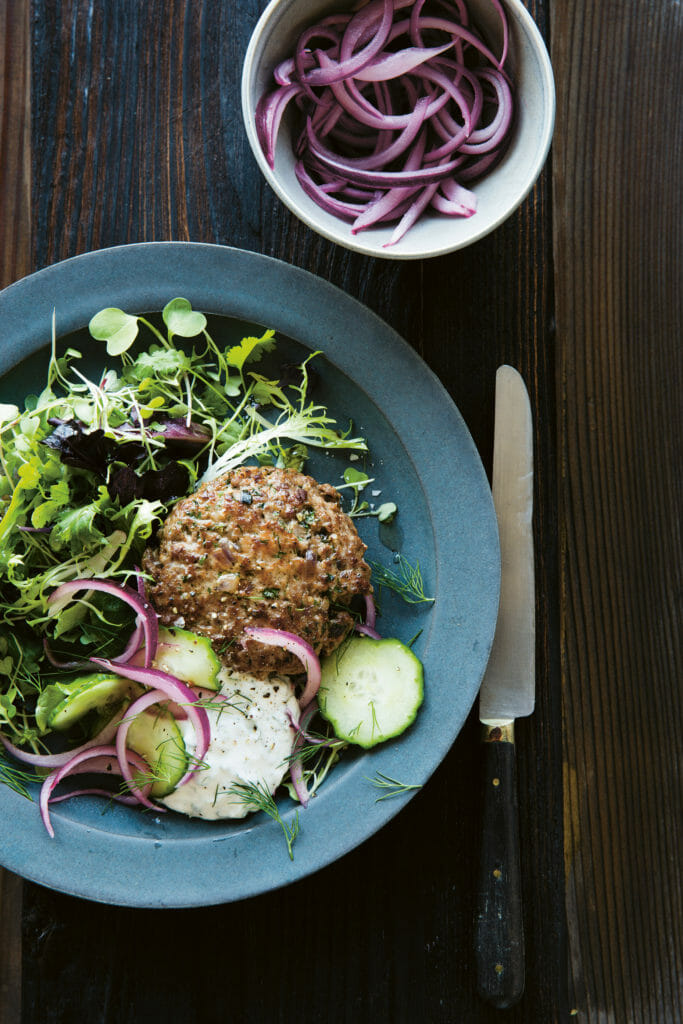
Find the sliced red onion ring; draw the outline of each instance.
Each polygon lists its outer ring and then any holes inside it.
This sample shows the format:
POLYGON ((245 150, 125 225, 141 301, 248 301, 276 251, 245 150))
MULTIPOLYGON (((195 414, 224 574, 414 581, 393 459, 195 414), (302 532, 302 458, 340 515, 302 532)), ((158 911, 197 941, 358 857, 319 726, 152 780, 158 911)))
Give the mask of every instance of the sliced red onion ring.
POLYGON ((96 747, 108 744, 115 736, 122 718, 125 712, 121 711, 114 716, 98 735, 80 746, 65 752, 54 754, 39 754, 25 751, 15 745, 0 732, 0 741, 9 754, 22 763, 37 767, 47 768, 58 768, 68 763, 72 758, 96 747))
POLYGON ((310 175, 302 162, 298 161, 295 166, 295 174, 303 189, 320 207, 333 214, 348 219, 353 220, 363 212, 365 208, 363 204, 345 202, 328 194, 326 190, 329 186, 316 183, 310 175))
MULTIPOLYGON (((481 55, 495 67, 501 68, 507 53, 507 34, 505 30, 503 54, 500 59, 496 57, 490 49, 478 35, 470 29, 448 18, 430 17, 420 16, 417 20, 418 29, 425 29, 440 30, 460 39, 482 54, 481 55)), ((401 32, 410 30, 410 21, 397 27, 394 37, 400 36, 401 32)), ((507 19, 501 7, 500 14, 503 25, 507 27, 507 19)), ((495 4, 496 0, 492 0, 495 4)))
POLYGON ((303 693, 299 699, 300 707, 305 708, 317 694, 321 679, 321 670, 319 658, 313 648, 302 638, 289 632, 268 627, 246 627, 244 632, 265 645, 281 647, 293 654, 300 660, 307 674, 307 681, 303 693))
MULTIPOLYGON (((82 796, 95 796, 102 797, 130 806, 138 805, 139 801, 134 796, 114 792, 103 788, 93 787, 73 790, 56 796, 52 795, 49 800, 50 805, 82 796)), ((163 808, 155 808, 159 811, 163 808)))
POLYGON ((432 167, 423 167, 417 170, 384 171, 366 170, 334 156, 311 137, 311 149, 317 158, 338 176, 343 176, 351 182, 381 188, 406 187, 438 183, 442 178, 451 174, 458 167, 458 162, 449 161, 432 167))
POLYGON ((373 594, 367 594, 364 596, 365 608, 365 625, 371 628, 375 628, 376 622, 377 612, 373 594))
MULTIPOLYGON (((385 147, 381 148, 372 155, 352 158, 348 158, 347 166, 368 170, 381 167, 386 163, 394 160, 405 152, 418 135, 423 122, 429 101, 427 96, 418 101, 412 115, 396 139, 385 147)), ((319 139, 309 118, 307 122, 307 133, 310 149, 324 162, 335 159, 335 154, 326 149, 319 139)))
POLYGON ((356 623, 354 627, 355 631, 372 639, 378 640, 382 639, 381 635, 373 628, 363 623, 356 623))
MULTIPOLYGON (((296 755, 306 742, 316 745, 325 745, 325 741, 321 741, 309 736, 306 730, 311 719, 318 709, 317 701, 314 697, 301 711, 298 722, 293 717, 289 711, 287 713, 297 734, 292 753, 296 755)), ((302 806, 306 809, 310 799, 304 776, 303 765, 300 757, 294 756, 290 762, 290 775, 293 787, 302 806)))
POLYGON ((91 668, 91 664, 89 660, 69 660, 63 661, 57 658, 53 651, 47 638, 43 638, 43 649, 48 662, 55 668, 67 670, 91 668))
MULTIPOLYGON (((380 198, 368 204, 365 210, 354 222, 351 231, 355 233, 370 225, 392 217, 399 216, 405 200, 411 200, 417 190, 416 186, 411 187, 395 188, 380 194, 380 198)), ((426 141, 426 134, 422 132, 416 144, 406 161, 404 169, 409 170, 419 167, 423 158, 426 141)))
MULTIPOLYGON (((205 755, 210 742, 210 724, 206 710, 199 704, 200 696, 178 678, 157 669, 118 664, 106 659, 92 658, 93 663, 100 666, 111 672, 141 683, 152 690, 162 691, 166 697, 179 704, 184 708, 195 732, 196 738, 195 760, 200 763, 205 755)), ((179 782, 178 788, 194 775, 195 768, 190 768, 179 782)))
POLYGON ((443 188, 442 181, 470 182, 483 175, 500 157, 510 136, 514 105, 506 64, 509 46, 508 22, 501 0, 490 0, 503 26, 500 57, 477 32, 468 14, 466 0, 442 0, 426 15, 424 0, 373 0, 348 14, 336 14, 308 27, 300 36, 292 57, 278 65, 275 76, 276 89, 259 101, 256 117, 257 133, 270 167, 274 166, 275 145, 283 111, 293 97, 302 115, 304 129, 295 136, 296 176, 304 192, 328 213, 352 222, 353 233, 387 221, 397 225, 386 245, 394 245, 429 209, 451 216, 473 216, 477 204, 453 200, 443 188), (415 140, 425 130, 424 146, 415 140), (422 157, 415 161, 416 146, 422 157))
POLYGON ((476 197, 474 193, 457 184, 453 179, 447 179, 441 183, 440 187, 444 193, 443 197, 437 192, 432 198, 432 204, 434 208, 442 212, 465 216, 471 216, 476 210, 476 197))
POLYGON ((333 14, 307 29, 299 37, 294 57, 294 62, 298 80, 302 85, 306 94, 313 102, 317 102, 317 97, 310 84, 306 82, 306 73, 315 65, 308 47, 313 40, 325 39, 331 43, 330 54, 336 58, 338 54, 341 30, 348 21, 348 16, 341 14, 333 14))
MULTIPOLYGON (((39 802, 41 816, 46 829, 52 839, 55 834, 51 822, 49 812, 49 804, 52 792, 61 781, 72 772, 83 762, 88 761, 98 762, 100 757, 117 758, 117 751, 115 746, 102 745, 83 750, 73 756, 64 764, 51 773, 44 781, 41 787, 39 802)), ((148 767, 142 758, 131 751, 127 751, 127 757, 129 762, 142 771, 148 771, 148 767)))
MULTIPOLYGON (((363 125, 381 131, 401 129, 409 122, 413 112, 398 114, 384 113, 370 103, 362 94, 352 78, 341 82, 332 83, 330 87, 335 98, 349 116, 354 118, 363 125)), ((430 117, 443 107, 448 100, 448 96, 444 94, 431 100, 426 113, 426 117, 430 117)), ((320 59, 322 65, 328 67, 329 63, 322 53, 320 59)))
POLYGON ((372 65, 358 72, 355 77, 361 81, 388 81, 400 76, 408 74, 420 65, 452 48, 453 42, 439 46, 431 47, 409 47, 397 53, 385 53, 372 65))
POLYGON ((156 689, 149 691, 141 696, 130 705, 117 731, 115 748, 121 773, 131 793, 139 803, 151 809, 156 809, 156 805, 149 799, 143 787, 138 786, 128 764, 128 756, 130 752, 127 747, 126 742, 129 729, 135 718, 152 706, 168 699, 164 691, 156 689))
MULTIPOLYGON (((299 757, 293 757, 290 763, 290 776, 293 787, 299 801, 304 809, 307 807, 309 802, 309 796, 304 774, 302 762, 299 757)), ((297 750, 298 737, 293 752, 297 750)))
POLYGON ((146 667, 152 664, 156 651, 159 628, 157 615, 149 601, 127 585, 94 578, 82 578, 63 583, 54 590, 48 599, 48 606, 53 609, 65 605, 74 593, 83 590, 101 591, 121 599, 135 611, 142 626, 145 644, 146 667))
POLYGON ((370 22, 378 20, 378 13, 374 9, 376 5, 370 4, 363 8, 354 16, 342 40, 340 54, 341 60, 335 67, 321 68, 307 72, 303 79, 309 86, 318 85, 329 85, 336 81, 351 77, 366 68, 374 59, 386 42, 393 22, 394 10, 393 0, 382 0, 383 8, 376 32, 364 49, 350 56, 354 40, 349 41, 356 27, 358 39, 370 22))
POLYGON ((301 86, 297 84, 291 84, 261 98, 257 106, 256 115, 256 130, 270 167, 274 167, 275 142, 284 112, 289 102, 302 91, 301 86))
POLYGON ((467 142, 460 147, 460 152, 467 154, 489 151, 501 145, 510 128, 512 113, 512 94, 509 84, 503 75, 493 71, 489 73, 481 72, 480 77, 491 84, 495 90, 497 105, 495 116, 489 124, 476 131, 472 132, 467 142))

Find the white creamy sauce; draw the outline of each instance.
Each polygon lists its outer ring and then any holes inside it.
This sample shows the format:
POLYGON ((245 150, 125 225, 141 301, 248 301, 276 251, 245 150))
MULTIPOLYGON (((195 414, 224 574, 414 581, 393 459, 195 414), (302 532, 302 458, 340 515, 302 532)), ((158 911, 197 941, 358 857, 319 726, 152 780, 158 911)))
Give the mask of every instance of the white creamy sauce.
MULTIPOLYGON (((288 712, 298 721, 299 709, 292 683, 285 677, 274 677, 268 680, 256 680, 246 674, 223 670, 220 675, 222 694, 226 699, 219 710, 207 708, 211 729, 211 741, 201 766, 186 784, 163 798, 161 802, 173 810, 194 817, 209 819, 243 818, 254 809, 229 790, 236 784, 245 783, 262 784, 272 794, 288 772, 288 761, 296 736, 288 712)), ((178 724, 190 757, 194 755, 196 748, 194 729, 188 720, 180 720, 178 724)))

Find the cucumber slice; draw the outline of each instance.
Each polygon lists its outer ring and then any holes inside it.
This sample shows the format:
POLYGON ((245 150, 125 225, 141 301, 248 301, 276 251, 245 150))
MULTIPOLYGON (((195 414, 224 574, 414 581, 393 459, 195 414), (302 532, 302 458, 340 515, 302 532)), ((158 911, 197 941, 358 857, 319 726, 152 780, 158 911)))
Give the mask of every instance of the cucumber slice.
MULTIPOLYGON (((173 716, 167 712, 158 710, 141 711, 133 720, 128 730, 127 745, 145 759, 150 767, 150 772, 154 779, 150 796, 157 797, 165 796, 173 790, 187 770, 188 756, 182 734, 173 716)), ((143 778, 137 778, 138 785, 148 781, 143 778)))
POLYGON ((183 629, 162 627, 159 631, 159 640, 154 664, 156 668, 175 676, 193 686, 216 691, 220 688, 218 674, 221 668, 221 664, 208 639, 183 629))
POLYGON ((331 723, 338 738, 365 748, 369 748, 403 733, 414 720, 423 699, 423 665, 408 647, 396 639, 377 640, 353 636, 336 652, 321 661, 322 675, 318 698, 321 714, 331 723))
POLYGON ((106 721, 121 703, 139 690, 135 683, 116 675, 104 673, 94 673, 73 680, 68 683, 50 684, 41 695, 38 702, 43 701, 43 707, 47 708, 58 693, 62 692, 63 698, 51 707, 47 715, 47 726, 60 732, 69 729, 90 712, 95 711, 106 721))

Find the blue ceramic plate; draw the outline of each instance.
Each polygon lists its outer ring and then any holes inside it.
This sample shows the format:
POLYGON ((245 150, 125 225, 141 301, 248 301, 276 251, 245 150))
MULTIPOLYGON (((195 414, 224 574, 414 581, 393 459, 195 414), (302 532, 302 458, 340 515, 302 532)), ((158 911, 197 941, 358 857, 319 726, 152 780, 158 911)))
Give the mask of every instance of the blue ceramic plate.
MULTIPOLYGON (((371 558, 390 566, 395 550, 421 565, 427 593, 437 598, 432 605, 409 605, 385 592, 379 628, 383 634, 411 641, 425 666, 426 697, 417 721, 401 738, 367 752, 345 754, 307 809, 300 812, 301 829, 290 861, 280 827, 261 813, 238 823, 193 821, 171 813, 155 815, 88 797, 54 805, 55 839, 47 837, 35 804, 0 785, 0 862, 10 870, 45 886, 100 902, 149 907, 183 907, 217 904, 253 896, 297 880, 343 856, 383 826, 404 806, 409 794, 377 803, 377 790, 369 780, 378 772, 410 784, 424 784, 450 749, 475 699, 486 664, 495 625, 499 587, 499 553, 495 515, 485 473, 467 428, 444 388, 411 348, 374 314, 334 286, 283 262, 231 248, 189 243, 145 243, 89 253, 48 268, 0 292, 3 341, 0 356, 0 402, 40 389, 44 379, 54 309, 58 334, 101 366, 102 348, 91 341, 85 326, 98 309, 116 305, 132 313, 157 311, 179 294, 210 316, 210 330, 217 340, 241 337, 255 327, 275 327, 286 361, 320 350, 314 362, 319 375, 316 396, 342 424, 349 420, 370 441, 371 455, 367 463, 381 497, 399 505, 395 524, 382 528, 375 518, 358 521, 371 558)), ((321 480, 338 483, 349 459, 324 457, 313 461, 309 470, 321 480)), ((290 824, 297 808, 286 796, 280 802, 281 815, 290 824)))

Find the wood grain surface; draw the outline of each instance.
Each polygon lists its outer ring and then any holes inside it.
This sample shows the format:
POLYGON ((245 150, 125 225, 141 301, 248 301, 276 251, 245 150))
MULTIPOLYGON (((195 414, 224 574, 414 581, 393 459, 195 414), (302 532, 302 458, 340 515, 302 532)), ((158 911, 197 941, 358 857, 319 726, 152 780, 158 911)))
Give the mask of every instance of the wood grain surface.
MULTIPOLYGON (((0 3, 0 289, 31 271, 31 206, 30 57, 30 21, 28 4, 0 3)), ((0 1024, 18 1024, 21 1017, 22 900, 23 888, 19 877, 0 869, 0 1024)))
POLYGON ((558 393, 561 421, 562 634, 567 887, 572 1003, 588 1021, 672 1024, 683 1019, 683 910, 681 879, 681 598, 681 339, 683 335, 683 7, 670 2, 552 4, 552 56, 558 76, 558 117, 553 159, 555 302, 558 336, 558 393))
MULTIPOLYGON (((139 240, 186 239, 235 245, 285 259, 329 279, 374 309, 413 345, 449 389, 490 467, 495 369, 502 361, 514 364, 528 380, 535 420, 538 653, 537 711, 517 727, 527 958, 526 996, 505 1018, 513 1024, 676 1024, 681 1020, 680 743, 680 534, 680 344, 683 301, 681 222, 683 8, 672 0, 536 0, 527 4, 549 41, 557 82, 558 118, 551 160, 529 198, 504 226, 464 252, 421 263, 375 260, 338 249, 293 219, 263 183, 246 143, 237 100, 243 53, 263 3, 247 0, 0 0, 0 202, 3 282, 85 250, 139 240), (30 122, 30 146, 20 140, 30 122)), ((501 1016, 478 1001, 472 951, 479 822, 477 724, 473 715, 430 783, 389 826, 341 861, 286 889, 225 907, 183 911, 137 911, 91 904, 25 883, 23 901, 23 1004, 21 1015, 0 986, 1 1024, 144 1021, 392 1022, 488 1024, 501 1016)), ((6 874, 0 887, 0 937, 17 914, 5 896, 6 874)), ((0 978, 17 971, 3 939, 0 978)))

